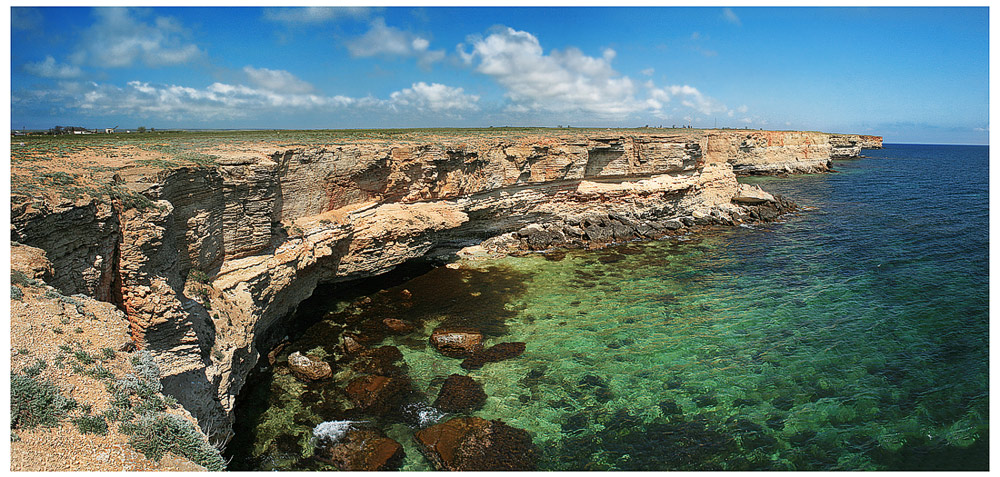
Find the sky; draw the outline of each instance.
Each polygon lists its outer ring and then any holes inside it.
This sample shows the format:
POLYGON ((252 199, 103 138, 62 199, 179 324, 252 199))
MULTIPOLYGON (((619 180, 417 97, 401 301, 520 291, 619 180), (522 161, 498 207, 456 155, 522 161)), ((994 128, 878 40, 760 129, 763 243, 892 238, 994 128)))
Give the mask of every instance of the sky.
POLYGON ((989 121, 988 8, 852 8, 498 7, 260 8, 256 7, 78 8, 11 8, 11 128, 47 129, 57 125, 94 128, 283 129, 529 126, 613 127, 664 126, 725 127, 802 130, 883 135, 886 142, 988 144, 989 121))

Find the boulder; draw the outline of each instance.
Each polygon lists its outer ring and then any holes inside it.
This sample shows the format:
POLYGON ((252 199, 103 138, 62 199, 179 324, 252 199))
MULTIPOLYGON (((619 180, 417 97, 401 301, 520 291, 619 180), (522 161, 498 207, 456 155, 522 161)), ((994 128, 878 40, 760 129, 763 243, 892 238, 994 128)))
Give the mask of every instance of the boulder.
POLYGON ((367 375, 352 380, 345 389, 346 394, 356 408, 365 413, 376 415, 383 415, 400 406, 411 389, 411 384, 409 378, 402 376, 395 376, 367 375))
POLYGON ((340 346, 344 353, 348 355, 357 353, 365 349, 364 345, 362 345, 356 335, 349 333, 345 333, 342 337, 340 346))
POLYGON ((393 346, 383 346, 377 348, 365 350, 359 353, 353 362, 351 362, 351 368, 355 371, 362 374, 372 374, 388 376, 404 375, 405 371, 402 367, 394 364, 403 360, 403 356, 399 349, 393 346))
POLYGON ((528 433, 524 430, 511 427, 498 420, 488 421, 477 417, 453 418, 452 420, 417 431, 415 438, 421 451, 438 470, 459 471, 534 471, 536 450, 528 433))
POLYGON ((774 202, 775 200, 774 196, 762 190, 760 187, 746 184, 738 184, 736 192, 734 196, 731 200, 734 202, 746 204, 758 204, 768 202, 774 202))
POLYGON ((486 362, 497 362, 519 356, 525 351, 527 345, 523 342, 509 342, 505 343, 500 343, 489 348, 475 352, 472 356, 463 361, 461 364, 463 368, 471 370, 481 368, 486 362))
POLYGON ((442 354, 446 356, 457 358, 465 358, 471 356, 482 347, 483 335, 477 330, 466 328, 441 328, 434 330, 430 338, 430 344, 442 354))
POLYGON ((316 357, 312 357, 304 355, 300 352, 296 351, 288 357, 288 361, 289 367, 293 374, 302 379, 313 381, 327 379, 333 376, 332 370, 330 365, 326 362, 316 357))
POLYGON ((405 455, 401 444, 385 435, 382 431, 375 429, 351 429, 335 441, 323 440, 318 441, 315 457, 320 460, 331 464, 341 471, 371 471, 394 470, 399 469, 405 455))
POLYGON ((482 385, 470 377, 458 374, 451 374, 442 386, 437 399, 434 403, 434 407, 444 412, 457 413, 470 412, 480 409, 486 401, 487 396, 483 390, 482 385))
POLYGON ((394 318, 383 318, 383 323, 390 332, 394 334, 409 334, 416 330, 415 326, 408 322, 394 318))

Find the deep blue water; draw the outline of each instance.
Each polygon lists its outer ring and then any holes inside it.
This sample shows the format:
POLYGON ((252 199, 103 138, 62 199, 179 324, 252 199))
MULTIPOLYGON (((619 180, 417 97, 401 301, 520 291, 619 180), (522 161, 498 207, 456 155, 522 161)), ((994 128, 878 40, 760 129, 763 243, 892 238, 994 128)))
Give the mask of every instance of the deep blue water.
MULTIPOLYGON (((343 322, 395 316, 418 324, 414 336, 386 338, 382 344, 399 346, 419 400, 432 403, 445 375, 462 372, 483 383, 489 400, 475 415, 529 430, 540 453, 540 470, 734 470, 757 469, 826 470, 985 469, 988 464, 988 147, 886 144, 885 149, 865 151, 866 158, 835 162, 838 173, 740 179, 793 199, 803 209, 779 223, 762 226, 727 228, 695 236, 568 253, 562 260, 540 255, 436 269, 378 294, 363 309, 343 303, 330 306, 332 313, 284 352, 318 348, 333 356, 343 322), (528 349, 522 356, 467 372, 426 345, 427 334, 442 323, 476 326, 487 331, 488 344, 524 340, 528 349), (402 288, 412 292, 412 301, 399 299, 402 288)), ((315 424, 351 415, 334 382, 305 385, 286 375, 269 375, 255 385, 253 404, 241 411, 236 469, 324 469, 310 458, 309 434, 315 424)), ((373 420, 407 448, 406 469, 430 468, 412 442, 413 425, 386 419, 373 420)))

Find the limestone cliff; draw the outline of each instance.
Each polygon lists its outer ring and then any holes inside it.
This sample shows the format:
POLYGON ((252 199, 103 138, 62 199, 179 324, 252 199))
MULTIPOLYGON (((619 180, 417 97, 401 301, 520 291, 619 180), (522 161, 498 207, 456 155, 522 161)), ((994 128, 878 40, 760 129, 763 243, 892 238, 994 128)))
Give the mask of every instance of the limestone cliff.
POLYGON ((266 350, 263 338, 321 283, 341 282, 382 274, 409 260, 431 255, 472 256, 563 246, 586 246, 662 235, 684 227, 770 219, 790 205, 781 198, 736 182, 737 174, 825 171, 832 160, 874 144, 875 140, 818 133, 727 131, 566 133, 504 138, 454 138, 441 142, 398 144, 379 142, 300 146, 267 151, 250 149, 220 157, 213 166, 176 168, 129 180, 128 186, 149 198, 153 205, 139 209, 94 202, 42 210, 13 209, 12 239, 45 250, 54 268, 51 284, 67 294, 84 293, 116 304, 127 313, 134 341, 153 352, 163 372, 165 391, 175 396, 203 425, 224 434, 231 427, 232 411, 245 378, 266 350))

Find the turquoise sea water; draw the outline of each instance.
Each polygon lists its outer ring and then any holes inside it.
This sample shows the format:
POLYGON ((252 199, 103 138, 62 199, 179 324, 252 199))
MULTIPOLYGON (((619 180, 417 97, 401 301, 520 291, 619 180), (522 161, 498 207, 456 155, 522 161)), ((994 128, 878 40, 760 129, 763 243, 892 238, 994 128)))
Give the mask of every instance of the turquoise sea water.
MULTIPOLYGON (((860 160, 835 162, 836 174, 740 179, 790 197, 804 209, 781 222, 764 226, 725 228, 693 236, 617 246, 598 251, 577 251, 463 264, 462 269, 438 268, 370 296, 372 302, 358 306, 330 299, 328 317, 307 330, 284 352, 320 349, 336 359, 336 339, 347 324, 396 316, 416 323, 419 331, 404 337, 387 337, 380 343, 399 347, 417 393, 413 400, 432 404, 444 377, 454 373, 468 374, 483 384, 489 400, 475 415, 528 430, 538 448, 540 470, 741 470, 752 469, 825 470, 987 469, 988 457, 988 147, 888 145, 860 160), (468 372, 427 345, 429 332, 440 325, 467 325, 483 329, 489 345, 512 340, 528 343, 524 355, 468 372)), ((230 446, 234 469, 326 469, 310 457, 310 430, 320 422, 359 417, 347 409, 340 380, 309 384, 265 371, 252 377, 237 415, 237 437, 230 446)), ((411 441, 416 423, 369 417, 406 447, 405 470, 430 468, 411 441)))

